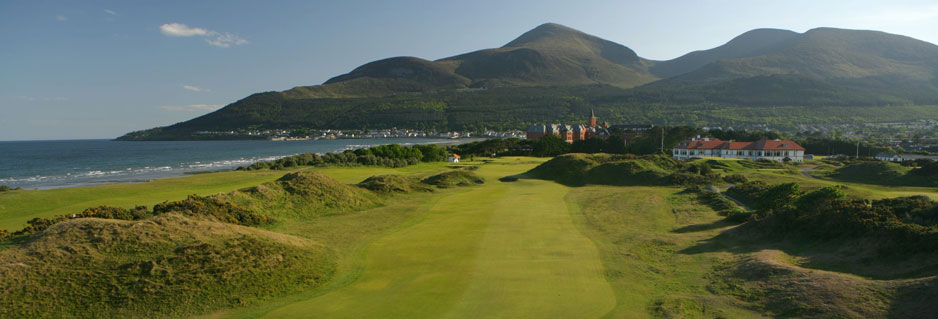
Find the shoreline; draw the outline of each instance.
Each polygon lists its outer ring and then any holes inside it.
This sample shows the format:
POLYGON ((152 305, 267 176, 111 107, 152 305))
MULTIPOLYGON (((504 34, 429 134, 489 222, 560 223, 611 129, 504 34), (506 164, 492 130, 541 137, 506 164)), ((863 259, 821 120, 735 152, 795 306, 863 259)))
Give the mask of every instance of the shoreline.
MULTIPOLYGON (((410 145, 423 144, 432 144, 449 146, 485 140, 481 138, 444 139, 444 140, 427 138, 428 141, 412 142, 402 141, 398 138, 389 138, 359 139, 344 139, 348 141, 373 140, 387 140, 389 143, 363 144, 346 144, 344 148, 328 152, 320 152, 312 151, 291 153, 280 155, 259 155, 252 158, 224 159, 216 159, 210 163, 200 162, 185 162, 162 166, 151 165, 142 167, 106 168, 92 169, 57 174, 26 176, 13 176, 0 178, 0 185, 7 185, 11 187, 21 187, 25 190, 31 191, 102 186, 118 184, 131 184, 144 183, 156 180, 234 171, 239 167, 249 166, 254 163, 274 160, 285 157, 308 153, 324 154, 329 153, 340 153, 344 151, 390 144, 410 145)), ((285 143, 298 142, 311 143, 315 140, 283 141, 251 140, 233 141, 234 142, 281 142, 285 143)), ((114 140, 70 140, 74 141, 102 141, 110 142, 114 140)), ((60 141, 34 141, 39 143, 46 142, 62 142, 60 141)), ((192 141, 169 141, 174 142, 186 143, 192 141)), ((227 141, 203 141, 207 142, 229 142, 227 141)), ((417 140, 413 138, 408 140, 417 140)))

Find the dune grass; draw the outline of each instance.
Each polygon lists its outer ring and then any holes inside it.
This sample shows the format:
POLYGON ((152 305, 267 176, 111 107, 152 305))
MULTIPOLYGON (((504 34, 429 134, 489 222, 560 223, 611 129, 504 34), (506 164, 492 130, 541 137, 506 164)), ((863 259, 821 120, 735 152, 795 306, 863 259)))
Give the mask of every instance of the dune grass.
POLYGON ((701 254, 687 254, 682 251, 716 235, 734 225, 724 221, 716 212, 696 202, 693 195, 671 187, 626 187, 590 186, 576 189, 565 196, 573 215, 581 229, 596 243, 601 253, 606 279, 614 289, 617 299, 616 307, 604 318, 755 318, 759 316, 731 297, 715 295, 707 290, 709 281, 707 276, 713 267, 733 258, 732 254, 724 252, 701 254))
MULTIPOLYGON (((855 269, 830 267, 836 259, 816 257, 826 253, 805 243, 782 244, 726 235, 736 227, 682 188, 657 186, 590 186, 572 187, 545 180, 522 179, 500 183, 499 178, 521 174, 548 160, 536 158, 500 158, 495 161, 467 163, 462 166, 479 166, 473 172, 487 181, 483 184, 426 191, 403 191, 364 196, 381 201, 379 206, 364 202, 358 210, 321 214, 277 214, 279 221, 253 233, 294 238, 323 256, 309 265, 326 265, 334 275, 318 285, 290 286, 286 295, 273 292, 255 300, 238 301, 200 318, 422 318, 427 317, 470 318, 751 318, 782 314, 793 307, 829 314, 858 305, 854 297, 872 298, 870 314, 880 314, 889 295, 852 294, 833 285, 841 281, 831 280, 822 297, 811 295, 811 280, 855 275, 839 275, 834 271, 859 272, 855 269), (764 269, 766 265, 792 273, 801 286, 783 286, 787 283, 755 272, 746 275, 753 284, 732 281, 741 269, 764 269), (774 306, 775 295, 800 302, 774 306), (822 304, 827 296, 839 304, 829 310, 822 304)), ((379 167, 340 167, 313 169, 340 181, 331 187, 350 194, 365 191, 349 189, 372 175, 397 174, 411 182, 454 169, 441 162, 395 169, 379 167)), ((84 188, 86 201, 114 204, 108 199, 149 198, 133 189, 147 185, 164 194, 191 194, 191 186, 210 184, 200 178, 208 174, 186 177, 194 180, 184 183, 169 181, 84 188), (93 192, 103 187, 123 187, 109 192, 93 192)), ((742 174, 753 180, 797 182, 808 188, 841 183, 803 175, 800 168, 761 167, 728 160, 724 165, 712 165, 720 172, 742 174)), ((907 193, 936 194, 932 189, 844 183, 852 196, 892 197, 907 193)), ((244 184, 250 178, 270 182, 288 172, 256 171, 218 174, 244 184)), ((0 250, 8 255, 17 247, 0 250)), ((64 202, 63 207, 80 202, 64 202)))
MULTIPOLYGON (((174 178, 159 179, 141 183, 133 183, 41 190, 22 190, 0 193, 0 228, 12 231, 21 229, 29 219, 36 217, 47 217, 55 215, 78 213, 86 208, 104 205, 129 208, 139 205, 151 206, 164 201, 185 199, 188 195, 195 194, 202 196, 232 191, 273 181, 292 171, 281 171, 260 170, 256 171, 231 171, 191 175, 174 178)), ((444 170, 446 163, 423 163, 402 168, 366 167, 340 167, 312 168, 346 184, 357 183, 372 175, 389 174, 416 175, 422 177, 444 170)), ((312 169, 306 166, 293 171, 312 169)))
POLYGON ((234 190, 274 180, 282 176, 285 172, 267 171, 241 172, 223 172, 191 175, 182 177, 161 179, 148 182, 41 190, 28 190, 0 193, 0 229, 17 230, 23 227, 26 221, 32 218, 80 212, 86 208, 104 205, 129 208, 139 205, 151 205, 168 200, 181 200, 192 194, 207 195, 234 190))
POLYGON ((128 221, 92 218, 73 220, 57 224, 18 245, 0 251, 0 318, 131 318, 182 317, 215 309, 249 304, 275 296, 306 290, 325 283, 335 271, 335 259, 327 248, 312 241, 253 228, 188 217, 173 213, 138 221, 128 221))

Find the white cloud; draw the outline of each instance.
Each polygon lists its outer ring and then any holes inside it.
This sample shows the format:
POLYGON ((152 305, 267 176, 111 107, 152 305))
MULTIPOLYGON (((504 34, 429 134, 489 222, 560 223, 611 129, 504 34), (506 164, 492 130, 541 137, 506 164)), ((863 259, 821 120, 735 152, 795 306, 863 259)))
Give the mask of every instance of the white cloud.
POLYGON ((172 112, 184 111, 189 112, 201 112, 214 111, 221 108, 222 105, 195 104, 183 106, 160 106, 161 109, 172 112))
POLYGON ((66 16, 62 15, 58 15, 55 17, 57 21, 61 21, 63 22, 68 20, 68 18, 66 16))
POLYGON ((108 9, 104 9, 104 12, 108 14, 113 16, 117 16, 118 14, 118 13, 112 10, 108 9))
POLYGON ((197 92, 206 92, 210 91, 209 89, 201 88, 196 86, 188 85, 183 85, 183 88, 186 90, 197 92))
POLYGON ((206 42, 214 46, 226 48, 232 45, 241 45, 249 43, 247 40, 235 35, 228 33, 222 34, 216 34, 214 39, 206 39, 206 42))
POLYGON ((200 28, 191 28, 184 24, 178 23, 171 23, 169 24, 164 24, 160 26, 160 30, 164 35, 171 36, 180 37, 199 36, 203 36, 210 35, 210 31, 200 28))
POLYGON ((248 40, 227 32, 224 33, 196 27, 190 27, 181 23, 169 23, 160 26, 160 31, 165 35, 175 37, 184 37, 197 36, 208 37, 204 40, 210 45, 225 48, 231 47, 233 45, 240 45, 249 44, 248 40))

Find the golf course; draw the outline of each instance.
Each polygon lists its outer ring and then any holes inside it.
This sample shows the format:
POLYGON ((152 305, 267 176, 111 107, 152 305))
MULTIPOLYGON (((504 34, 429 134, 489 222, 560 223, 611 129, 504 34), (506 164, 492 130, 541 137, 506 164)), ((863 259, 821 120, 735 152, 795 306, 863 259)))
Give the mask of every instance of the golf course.
MULTIPOLYGON (((126 206, 184 199, 186 194, 217 194, 245 207, 257 207, 275 221, 249 231, 235 225, 218 226, 198 219, 175 226, 186 240, 216 247, 220 256, 231 254, 223 243, 183 234, 208 227, 225 240, 251 240, 272 246, 240 258, 296 258, 289 267, 251 263, 235 273, 264 273, 264 281, 242 283, 235 299, 209 272, 201 281, 179 283, 183 289, 219 290, 222 296, 187 296, 175 310, 160 310, 158 317, 241 318, 751 318, 838 312, 866 301, 859 314, 887 314, 899 294, 893 288, 910 280, 931 280, 926 276, 901 276, 880 280, 866 268, 834 267, 815 261, 817 246, 796 241, 772 242, 725 234, 739 226, 702 202, 696 193, 679 186, 570 185, 528 177, 524 174, 546 162, 548 158, 506 157, 459 164, 425 163, 399 168, 373 167, 302 167, 284 171, 267 170, 212 173, 145 183, 34 191, 16 191, 0 195, 0 219, 10 229, 28 219, 72 212, 78 207, 108 203, 126 206), (477 182, 417 191, 388 193, 364 191, 353 185, 378 174, 416 181, 455 170, 478 178, 477 182), (342 200, 329 206, 311 196, 312 216, 283 205, 274 189, 297 187, 289 176, 317 176, 309 187, 326 187, 342 200), (771 281, 777 277, 752 278, 751 265, 780 268, 811 281, 833 278, 828 296, 816 296, 800 290, 802 286, 771 281), (785 305, 769 302, 781 292, 793 300, 785 305), (261 203, 249 199, 264 193, 261 203), (825 300, 836 300, 835 306, 825 306, 825 300), (61 198, 57 201, 41 201, 50 197, 61 198), (244 188, 261 183, 261 188, 244 188)), ((809 188, 835 183, 805 174, 796 169, 750 168, 733 161, 724 161, 720 170, 766 181, 793 180, 809 188)), ((920 194, 935 195, 925 187, 890 187, 848 183, 851 196, 920 194)), ((164 298, 136 294, 137 306, 158 308, 164 298)), ((147 250, 118 258, 118 263, 152 259, 147 250)), ((13 254, 26 241, 0 244, 0 253, 13 254)), ((35 263, 56 271, 75 271, 72 265, 35 263)), ((67 313, 101 306, 62 304, 67 313)), ((15 271, 11 257, 0 255, 8 264, 0 265, 0 270, 15 271)), ((133 317, 140 313, 117 309, 112 312, 133 317)), ((56 313, 37 312, 39 317, 55 317, 56 313)), ((49 228, 55 231, 79 219, 49 228)), ((151 270, 143 278, 156 281, 151 270)))

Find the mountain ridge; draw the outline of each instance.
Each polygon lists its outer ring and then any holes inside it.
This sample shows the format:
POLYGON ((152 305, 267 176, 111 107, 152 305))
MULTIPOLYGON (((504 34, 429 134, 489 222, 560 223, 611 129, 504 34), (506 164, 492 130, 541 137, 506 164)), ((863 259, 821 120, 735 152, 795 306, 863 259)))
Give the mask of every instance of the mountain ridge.
POLYGON ((877 31, 817 28, 801 33, 780 29, 756 29, 748 31, 715 48, 691 52, 672 60, 656 61, 643 58, 629 47, 558 24, 546 23, 524 33, 501 47, 479 50, 431 61, 416 57, 394 57, 370 62, 315 86, 300 86, 284 91, 251 95, 210 114, 167 127, 125 135, 122 139, 158 139, 168 137, 193 136, 192 131, 215 129, 231 130, 245 127, 300 128, 404 127, 455 130, 481 126, 507 127, 544 120, 548 105, 566 105, 569 110, 585 108, 639 108, 651 105, 682 106, 686 110, 713 104, 729 107, 746 106, 845 106, 938 104, 938 46, 908 37, 877 31), (483 110, 499 106, 516 110, 508 118, 488 119, 483 110), (556 96, 549 91, 565 92, 570 95, 556 96))

